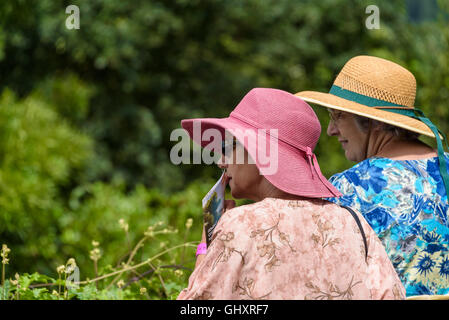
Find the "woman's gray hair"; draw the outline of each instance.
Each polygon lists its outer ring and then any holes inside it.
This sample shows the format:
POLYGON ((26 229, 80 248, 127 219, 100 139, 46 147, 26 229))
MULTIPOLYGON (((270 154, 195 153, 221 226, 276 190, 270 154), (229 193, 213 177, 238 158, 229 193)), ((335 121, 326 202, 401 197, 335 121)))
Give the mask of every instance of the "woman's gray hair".
POLYGON ((414 132, 391 125, 375 120, 354 114, 353 115, 357 125, 363 132, 367 132, 371 125, 371 128, 376 127, 380 128, 383 131, 392 133, 394 136, 398 137, 403 140, 409 140, 407 141, 417 140, 421 134, 414 132))

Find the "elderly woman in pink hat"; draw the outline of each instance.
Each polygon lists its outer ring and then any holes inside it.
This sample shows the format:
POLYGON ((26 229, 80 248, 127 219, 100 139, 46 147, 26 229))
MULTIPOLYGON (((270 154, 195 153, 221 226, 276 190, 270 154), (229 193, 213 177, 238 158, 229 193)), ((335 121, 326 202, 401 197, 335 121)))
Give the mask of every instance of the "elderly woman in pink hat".
MULTIPOLYGON (((301 99, 281 90, 256 88, 250 91, 226 119, 191 119, 182 121, 182 126, 198 144, 207 147, 207 143, 193 133, 195 125, 200 125, 201 133, 212 128, 223 134, 231 132, 233 136, 226 142, 226 148, 233 151, 222 156, 219 166, 225 170, 233 198, 251 199, 255 203, 227 209, 216 225, 210 246, 198 255, 195 269, 189 279, 188 287, 181 291, 178 299, 404 299, 405 291, 380 241, 371 228, 358 213, 322 199, 326 197, 337 197, 341 195, 322 175, 313 151, 321 132, 320 124, 313 110, 301 99), (244 162, 239 162, 237 158, 239 147, 244 151, 244 162), (269 161, 261 156, 268 145, 270 153, 269 161)), ((203 244, 206 237, 203 231, 203 244)))

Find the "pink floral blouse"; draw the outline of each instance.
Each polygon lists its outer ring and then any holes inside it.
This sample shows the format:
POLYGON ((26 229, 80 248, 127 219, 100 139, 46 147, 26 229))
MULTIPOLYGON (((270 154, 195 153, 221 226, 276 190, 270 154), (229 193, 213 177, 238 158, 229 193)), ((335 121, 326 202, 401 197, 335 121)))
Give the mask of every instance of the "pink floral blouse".
POLYGON ((224 213, 214 231, 214 237, 203 260, 190 276, 188 287, 179 294, 178 299, 405 299, 405 291, 382 245, 376 235, 360 214, 358 214, 367 239, 368 255, 366 260, 363 239, 355 220, 347 210, 324 200, 287 200, 268 198, 254 204, 237 207, 224 213))

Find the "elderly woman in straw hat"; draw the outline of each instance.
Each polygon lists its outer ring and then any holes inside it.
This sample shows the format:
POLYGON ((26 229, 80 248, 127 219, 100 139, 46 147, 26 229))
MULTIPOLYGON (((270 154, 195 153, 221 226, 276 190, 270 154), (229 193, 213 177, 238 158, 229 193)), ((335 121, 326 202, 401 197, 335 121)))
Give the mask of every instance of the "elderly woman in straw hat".
POLYGON ((225 170, 233 198, 249 198, 255 203, 226 209, 214 230, 211 243, 205 251, 199 250, 195 269, 190 277, 188 287, 180 292, 179 299, 405 299, 405 291, 378 237, 358 213, 322 199, 326 197, 337 197, 341 195, 322 175, 313 151, 319 137, 321 128, 315 113, 305 102, 286 92, 274 89, 257 88, 250 91, 237 106, 228 118, 194 119, 182 120, 182 126, 197 143, 210 150, 210 144, 195 133, 195 126, 200 126, 201 133, 211 129, 218 131, 221 137, 227 137, 219 166, 225 170), (269 161, 260 156, 265 152, 269 145, 269 161), (242 161, 238 161, 239 150, 243 152, 242 161), (274 167, 268 162, 276 162, 274 167))
POLYGON ((448 174, 449 156, 443 149, 444 134, 418 109, 414 107, 416 84, 414 76, 407 70, 397 64, 380 58, 368 56, 357 56, 348 61, 338 75, 329 93, 305 91, 295 94, 302 99, 329 108, 330 120, 327 130, 328 135, 337 137, 348 160, 359 162, 355 166, 331 177, 330 182, 343 193, 342 197, 328 199, 334 202, 360 211, 381 240, 406 289, 407 296, 420 295, 441 295, 449 293, 449 232, 448 199, 449 181, 448 174), (417 139, 421 135, 433 137, 438 142, 436 151, 417 139))

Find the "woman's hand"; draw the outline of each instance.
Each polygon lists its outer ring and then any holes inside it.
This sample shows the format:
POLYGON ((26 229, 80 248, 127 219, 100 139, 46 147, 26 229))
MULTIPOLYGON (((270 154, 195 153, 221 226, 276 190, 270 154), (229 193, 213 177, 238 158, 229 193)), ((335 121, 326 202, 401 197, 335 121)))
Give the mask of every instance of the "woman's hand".
MULTIPOLYGON (((236 206, 236 202, 233 200, 224 200, 224 206, 223 211, 226 212, 226 211, 231 209, 235 207, 236 206)), ((204 224, 202 230, 203 228, 201 243, 206 243, 206 234, 204 224)))
POLYGON ((203 228, 201 243, 205 243, 207 242, 206 240, 206 236, 205 227, 203 223, 203 227, 202 230, 203 228))
MULTIPOLYGON (((224 212, 233 208, 236 207, 236 202, 233 200, 224 200, 224 212)), ((198 255, 195 266, 195 268, 199 265, 204 257, 204 255, 198 255)), ((202 238, 201 243, 206 243, 206 234, 204 224, 203 227, 202 238)))
POLYGON ((224 212, 233 208, 236 207, 236 202, 233 200, 224 200, 224 212))

